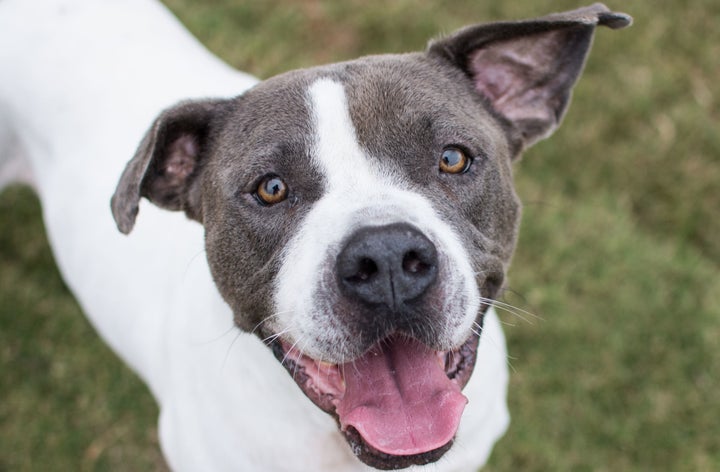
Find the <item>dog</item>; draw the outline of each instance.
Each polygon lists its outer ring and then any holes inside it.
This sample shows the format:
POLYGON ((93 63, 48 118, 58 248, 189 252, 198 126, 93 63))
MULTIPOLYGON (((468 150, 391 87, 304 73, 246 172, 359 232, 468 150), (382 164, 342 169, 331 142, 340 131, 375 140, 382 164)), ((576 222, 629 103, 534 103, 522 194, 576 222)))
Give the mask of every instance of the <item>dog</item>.
POLYGON ((506 344, 493 304, 501 292, 517 238, 520 204, 512 186, 512 165, 529 146, 551 134, 560 123, 599 24, 615 29, 630 25, 631 18, 599 4, 531 20, 474 25, 432 42, 424 52, 370 57, 286 73, 263 81, 229 68, 199 45, 160 4, 153 1, 7 0, 0 2, 0 172, 5 182, 18 178, 32 183, 41 198, 47 233, 62 275, 100 335, 146 383, 160 406, 159 435, 164 455, 173 470, 351 471, 429 466, 433 471, 469 471, 481 467, 508 426, 506 344))

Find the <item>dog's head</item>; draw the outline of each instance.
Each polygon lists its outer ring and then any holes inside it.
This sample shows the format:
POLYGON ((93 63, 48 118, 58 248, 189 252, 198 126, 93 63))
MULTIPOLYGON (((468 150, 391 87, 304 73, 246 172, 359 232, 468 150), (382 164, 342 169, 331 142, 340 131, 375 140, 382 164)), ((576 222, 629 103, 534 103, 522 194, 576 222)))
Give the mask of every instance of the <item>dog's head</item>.
POLYGON ((598 24, 625 27, 631 19, 598 5, 530 21, 472 26, 431 44, 425 53, 369 57, 350 62, 292 72, 266 80, 236 99, 182 103, 162 113, 148 132, 121 179, 111 207, 121 232, 127 233, 132 229, 142 195, 167 210, 181 210, 205 226, 207 256, 217 287, 234 312, 237 326, 256 333, 270 346, 306 395, 319 407, 334 416, 357 456, 378 468, 397 468, 434 461, 451 446, 466 400, 461 391, 472 373, 484 312, 500 290, 515 245, 520 207, 513 189, 511 163, 525 148, 554 131, 563 115, 598 24))

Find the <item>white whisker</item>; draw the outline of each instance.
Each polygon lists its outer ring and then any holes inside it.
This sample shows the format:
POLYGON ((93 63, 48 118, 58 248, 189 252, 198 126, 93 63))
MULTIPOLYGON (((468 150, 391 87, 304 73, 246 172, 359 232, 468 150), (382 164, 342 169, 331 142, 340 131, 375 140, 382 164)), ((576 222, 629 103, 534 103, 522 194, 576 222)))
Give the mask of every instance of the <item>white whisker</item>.
POLYGON ((216 342, 220 340, 238 328, 234 323, 231 323, 227 330, 223 331, 222 333, 215 337, 210 339, 199 341, 193 342, 191 346, 201 346, 211 344, 216 342))
POLYGON ((263 318, 260 322, 258 322, 250 333, 250 334, 254 334, 256 330, 262 326, 265 323, 274 318, 276 318, 282 315, 293 312, 290 310, 286 310, 288 311, 280 311, 267 316, 267 317, 263 318))
POLYGON ((534 324, 532 319, 543 321, 545 320, 543 318, 533 313, 502 301, 489 299, 481 296, 480 302, 488 306, 495 306, 499 310, 501 310, 511 314, 529 324, 534 324))
POLYGON ((282 360, 281 359, 281 364, 283 364, 284 365, 289 356, 298 344, 302 339, 302 337, 301 337, 293 343, 287 351, 286 351, 284 356, 282 360))
POLYGON ((289 332, 293 331, 294 327, 288 327, 283 330, 277 333, 272 334, 263 339, 262 338, 262 342, 268 345, 272 343, 280 337, 289 332))
POLYGON ((225 366, 229 357, 231 351, 236 342, 240 337, 243 333, 242 331, 238 330, 235 337, 230 344, 227 349, 221 365, 221 371, 224 371, 225 366))
MULTIPOLYGON (((481 343, 485 338, 489 342, 491 346, 499 352, 503 352, 503 349, 499 345, 495 339, 488 333, 483 333, 481 339, 481 343)), ((505 355, 507 364, 510 369, 515 373, 517 372, 513 365, 512 366, 511 360, 518 360, 506 353, 505 355)), ((476 321, 474 324, 482 333, 483 327, 479 325, 476 321)), ((475 334, 479 334, 478 332, 474 330, 475 334)))

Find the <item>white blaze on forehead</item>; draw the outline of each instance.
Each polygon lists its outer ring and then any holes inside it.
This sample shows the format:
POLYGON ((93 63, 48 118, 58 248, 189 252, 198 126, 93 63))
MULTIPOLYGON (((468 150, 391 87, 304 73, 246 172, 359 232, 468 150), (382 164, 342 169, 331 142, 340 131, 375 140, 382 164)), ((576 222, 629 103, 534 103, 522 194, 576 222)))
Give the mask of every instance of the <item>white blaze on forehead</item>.
POLYGON ((412 224, 421 230, 437 247, 442 267, 439 275, 454 293, 449 293, 444 307, 440 309, 448 319, 447 342, 463 342, 471 328, 479 307, 479 295, 468 256, 456 234, 435 212, 429 199, 417 192, 411 191, 397 172, 367 155, 357 140, 344 88, 340 83, 326 78, 315 82, 308 88, 308 101, 314 128, 312 155, 313 163, 323 177, 323 195, 312 207, 285 250, 282 265, 276 280, 276 316, 266 322, 276 332, 282 332, 285 339, 297 344, 297 348, 313 357, 338 362, 343 352, 343 341, 347 336, 333 311, 338 294, 326 275, 334 270, 334 260, 343 241, 362 225, 376 226, 401 222, 412 224))
POLYGON ((354 126, 351 119, 345 91, 341 84, 329 79, 320 79, 310 87, 309 94, 314 114, 316 138, 313 159, 327 179, 326 185, 329 193, 340 189, 343 193, 361 190, 378 190, 372 186, 384 183, 379 173, 371 168, 371 163, 358 143, 354 126))

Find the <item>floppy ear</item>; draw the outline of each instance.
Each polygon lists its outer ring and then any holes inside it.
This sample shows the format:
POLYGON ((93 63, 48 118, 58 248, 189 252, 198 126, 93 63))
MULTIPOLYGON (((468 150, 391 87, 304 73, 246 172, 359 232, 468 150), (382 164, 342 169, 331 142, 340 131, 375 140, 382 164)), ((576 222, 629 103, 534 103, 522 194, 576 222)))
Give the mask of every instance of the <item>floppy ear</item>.
POLYGON ((111 201, 112 212, 118 228, 122 233, 127 234, 132 230, 138 211, 140 198, 145 197, 160 207, 171 210, 183 210, 189 218, 201 221, 202 217, 199 199, 198 177, 204 160, 207 156, 208 137, 213 119, 226 101, 221 99, 183 102, 161 113, 143 138, 134 156, 126 166, 111 201))
POLYGON ((485 98, 495 112, 508 121, 515 136, 515 154, 551 134, 559 124, 569 102, 571 90, 583 67, 596 25, 604 25, 614 29, 630 26, 632 18, 625 14, 611 12, 603 4, 597 3, 588 7, 531 20, 515 22, 503 22, 472 26, 461 30, 450 36, 430 44, 427 53, 445 58, 471 78, 476 90, 485 98))

